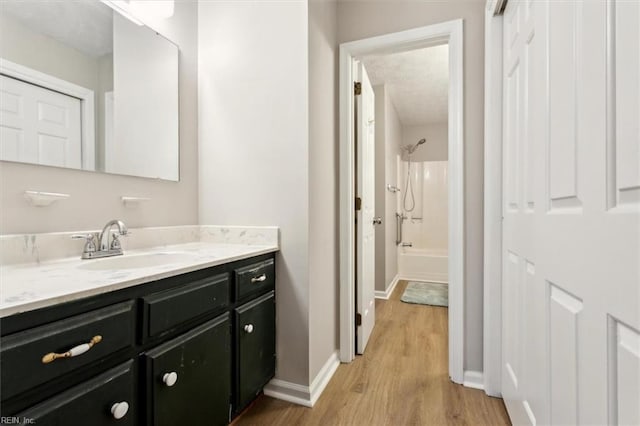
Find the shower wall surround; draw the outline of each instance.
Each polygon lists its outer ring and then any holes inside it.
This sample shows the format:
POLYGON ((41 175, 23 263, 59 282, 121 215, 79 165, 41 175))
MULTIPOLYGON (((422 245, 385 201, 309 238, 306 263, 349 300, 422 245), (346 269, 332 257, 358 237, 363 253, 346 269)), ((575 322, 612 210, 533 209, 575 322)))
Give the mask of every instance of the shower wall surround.
MULTIPOLYGON (((447 254, 448 247, 448 161, 433 161, 411 162, 411 175, 415 205, 413 211, 409 212, 404 209, 405 194, 410 205, 411 192, 403 191, 402 196, 398 197, 399 209, 409 218, 403 222, 403 241, 412 243, 413 248, 427 249, 447 254)), ((400 181, 404 190, 406 186, 408 162, 402 160, 400 181)))

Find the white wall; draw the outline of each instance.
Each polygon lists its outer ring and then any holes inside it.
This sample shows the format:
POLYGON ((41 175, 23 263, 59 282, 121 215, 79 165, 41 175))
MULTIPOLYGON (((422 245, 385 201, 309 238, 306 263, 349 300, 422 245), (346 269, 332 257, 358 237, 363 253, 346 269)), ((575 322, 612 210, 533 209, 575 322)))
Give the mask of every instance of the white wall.
POLYGON ((337 93, 335 89, 337 82, 336 40, 337 26, 336 3, 331 1, 311 0, 309 4, 309 230, 309 290, 310 382, 315 377, 327 360, 338 348, 339 343, 338 262, 338 204, 336 195, 338 183, 337 114, 337 93))
MULTIPOLYGON (((197 198, 198 191, 197 172, 197 24, 197 5, 189 0, 177 0, 174 16, 166 20, 162 29, 166 36, 180 46, 180 71, 179 75, 180 99, 180 182, 170 182, 141 178, 6 162, 0 162, 0 233, 5 234, 99 229, 110 219, 119 218, 132 227, 194 224, 198 223, 197 198), (37 208, 29 205, 23 195, 25 190, 71 193, 71 198, 46 208, 37 208), (137 208, 126 208, 119 199, 124 195, 151 197, 150 201, 143 203, 137 208)), ((1 44, 0 56, 4 51, 5 45, 1 44)))
MULTIPOLYGON (((201 224, 234 225, 274 225, 280 227, 280 250, 276 261, 277 285, 277 379, 305 385, 309 384, 309 236, 311 232, 309 217, 309 179, 308 70, 308 16, 306 1, 276 2, 272 1, 240 2, 232 1, 198 2, 199 35, 199 211, 201 224)), ((333 277, 327 275, 325 285, 332 285, 333 277)))
POLYGON ((113 55, 110 53, 98 58, 99 77, 98 81, 99 89, 96 98, 96 112, 97 116, 96 125, 96 168, 99 170, 104 170, 105 130, 105 106, 106 98, 105 93, 113 91, 113 55))
MULTIPOLYGON (((421 145, 411 156, 412 161, 446 161, 448 158, 448 123, 434 123, 434 124, 415 126, 403 126, 402 133, 402 146, 411 145, 415 145, 421 138, 426 138, 426 143, 421 145)), ((406 159, 406 153, 404 158, 406 159)))
POLYGON ((338 3, 338 43, 347 42, 461 18, 464 20, 464 104, 465 208, 465 265, 466 269, 465 278, 465 370, 482 371, 483 307, 483 144, 484 18, 484 2, 479 0, 439 1, 372 0, 348 1, 338 3))
POLYGON ((113 138, 105 144, 106 171, 109 172, 175 180, 179 179, 178 160, 178 147, 175 142, 178 137, 178 50, 176 46, 146 27, 133 24, 126 18, 116 13, 113 17, 113 55, 114 121, 113 138))

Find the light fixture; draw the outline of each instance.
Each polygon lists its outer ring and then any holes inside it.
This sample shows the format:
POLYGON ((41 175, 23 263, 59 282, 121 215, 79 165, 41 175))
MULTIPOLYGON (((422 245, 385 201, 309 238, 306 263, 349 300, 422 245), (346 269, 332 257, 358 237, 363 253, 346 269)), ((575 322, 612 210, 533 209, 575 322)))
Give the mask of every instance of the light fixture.
POLYGON ((120 14, 136 24, 141 26, 144 25, 143 22, 138 19, 133 15, 131 11, 130 2, 123 0, 99 0, 120 14))

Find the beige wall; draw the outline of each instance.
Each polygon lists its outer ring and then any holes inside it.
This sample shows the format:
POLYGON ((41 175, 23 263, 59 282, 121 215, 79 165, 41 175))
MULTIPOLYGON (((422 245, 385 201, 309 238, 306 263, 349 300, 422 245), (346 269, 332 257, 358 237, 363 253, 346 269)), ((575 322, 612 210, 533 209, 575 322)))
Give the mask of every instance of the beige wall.
POLYGON ((385 207, 386 201, 386 166, 385 143, 385 122, 384 118, 385 106, 385 85, 373 86, 375 101, 375 210, 374 217, 382 217, 383 225, 375 225, 375 291, 385 291, 386 269, 386 232, 387 221, 391 219, 387 216, 385 207))
POLYGON ((0 13, 0 56, 5 59, 92 90, 97 91, 98 87, 99 67, 98 58, 90 56, 52 38, 41 34, 24 25, 10 15, 0 13))
MULTIPOLYGON (((306 0, 241 2, 230 0, 199 3, 199 135, 199 208, 201 224, 232 225, 274 225, 280 228, 280 251, 276 257, 277 289, 277 379, 303 385, 309 385, 310 314, 309 309, 309 259, 311 227, 309 217, 311 184, 308 110, 309 102, 308 10, 306 0)), ((318 286, 334 286, 331 273, 322 272, 318 286)), ((313 256, 323 266, 330 253, 313 256)), ((323 229, 328 234, 334 229, 323 229)))
POLYGON ((338 183, 336 78, 337 74, 336 39, 337 30, 336 3, 328 1, 256 2, 221 1, 199 3, 200 22, 199 113, 203 118, 200 122, 200 222, 204 224, 267 224, 280 226, 281 250, 277 258, 278 289, 277 326, 278 379, 304 386, 308 386, 338 347, 338 218, 337 191, 338 183), (242 159, 242 169, 234 159, 242 159))
POLYGON ((395 214, 398 210, 397 205, 401 192, 392 193, 385 188, 387 184, 398 187, 402 186, 397 178, 397 155, 399 155, 402 137, 402 126, 394 104, 384 85, 374 86, 376 127, 375 132, 376 142, 376 216, 381 216, 383 220, 383 226, 376 226, 375 275, 375 290, 380 291, 386 291, 395 278, 398 272, 397 247, 395 243, 396 237, 396 223, 395 214))
MULTIPOLYGON (((402 139, 402 126, 392 98, 385 92, 385 112, 384 116, 385 126, 385 160, 386 168, 385 173, 387 183, 400 188, 402 180, 398 178, 398 167, 397 158, 400 153, 400 142, 402 139)), ((398 201, 404 192, 400 192, 392 193, 386 190, 385 205, 386 222, 385 231, 386 235, 385 248, 385 261, 386 265, 385 276, 385 286, 383 290, 387 289, 395 278, 398 272, 398 268, 397 247, 395 243, 396 235, 396 230, 395 213, 399 212, 398 205, 398 201)))
POLYGON ((403 126, 402 135, 402 146, 413 145, 417 143, 420 139, 425 138, 427 142, 419 147, 411 156, 412 161, 444 161, 448 160, 448 130, 447 123, 439 123, 420 126, 403 126))
POLYGON ((187 0, 178 0, 174 16, 166 21, 163 32, 180 46, 180 182, 170 182, 17 163, 0 162, 0 234, 100 229, 109 219, 119 218, 132 227, 169 225, 197 224, 197 194, 198 190, 197 173, 197 4, 187 0), (31 190, 66 193, 71 195, 70 199, 58 202, 48 207, 31 207, 23 197, 24 190, 31 190), (136 208, 125 208, 120 200, 120 196, 138 196, 152 198, 136 208))
POLYGON ((310 345, 309 352, 309 381, 313 380, 327 360, 338 348, 339 324, 338 249, 338 234, 339 230, 337 192, 338 180, 337 117, 337 93, 335 89, 337 82, 337 57, 336 40, 337 26, 336 3, 331 1, 311 0, 309 4, 309 326, 310 345))
POLYGON ((466 246, 465 307, 466 311, 465 358, 465 369, 482 371, 482 364, 483 236, 483 126, 484 32, 484 2, 480 0, 434 1, 406 1, 400 0, 372 1, 342 1, 338 6, 338 42, 342 43, 460 18, 464 20, 464 109, 465 203, 465 238, 466 246))

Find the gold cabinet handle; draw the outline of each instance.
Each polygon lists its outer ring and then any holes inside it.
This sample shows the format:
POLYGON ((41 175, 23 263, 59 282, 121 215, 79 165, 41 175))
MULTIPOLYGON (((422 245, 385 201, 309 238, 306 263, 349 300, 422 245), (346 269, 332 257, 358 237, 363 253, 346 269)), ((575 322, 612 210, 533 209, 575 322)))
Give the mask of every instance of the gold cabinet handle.
POLYGON ((262 274, 262 275, 255 277, 251 278, 251 283, 262 282, 266 280, 266 274, 262 274))
POLYGON ((92 348, 96 344, 102 341, 102 336, 96 335, 87 343, 76 346, 65 352, 60 354, 58 353, 48 353, 42 357, 42 363, 47 364, 59 358, 74 357, 83 354, 92 348))

